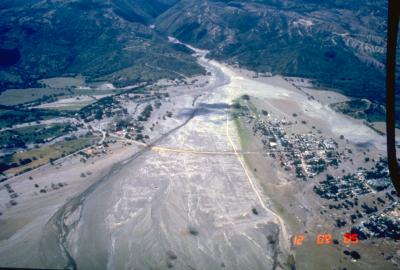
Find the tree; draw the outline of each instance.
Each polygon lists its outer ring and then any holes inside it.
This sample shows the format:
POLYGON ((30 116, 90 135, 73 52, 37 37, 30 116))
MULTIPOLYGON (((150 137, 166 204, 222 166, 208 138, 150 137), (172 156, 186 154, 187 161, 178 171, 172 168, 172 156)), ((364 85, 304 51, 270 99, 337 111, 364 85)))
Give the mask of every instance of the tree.
POLYGON ((49 162, 51 165, 55 165, 54 164, 55 159, 51 158, 50 157, 49 162))
POLYGON ((141 134, 137 134, 135 138, 135 140, 140 141, 138 140, 143 140, 143 135, 141 134))
POLYGON ((243 94, 241 98, 245 100, 250 100, 250 99, 249 95, 245 94, 244 96, 243 94))
POLYGON ((101 110, 99 109, 97 110, 96 110, 94 118, 97 120, 98 120, 102 119, 102 115, 103 115, 101 110))

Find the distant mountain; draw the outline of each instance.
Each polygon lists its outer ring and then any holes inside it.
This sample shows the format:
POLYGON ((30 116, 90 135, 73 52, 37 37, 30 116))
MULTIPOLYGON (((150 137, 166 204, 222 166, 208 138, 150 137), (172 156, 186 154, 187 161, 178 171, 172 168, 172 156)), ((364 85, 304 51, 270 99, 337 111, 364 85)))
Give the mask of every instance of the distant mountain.
POLYGON ((159 29, 193 45, 211 50, 211 57, 240 65, 258 71, 312 78, 325 87, 335 88, 351 96, 368 98, 380 102, 384 101, 384 75, 387 2, 383 0, 329 0, 325 1, 315 0, 266 0, 240 1, 206 0, 202 1, 184 0, 176 4, 156 19, 156 24, 159 29))
POLYGON ((0 6, 0 90, 13 87, 25 87, 35 85, 37 79, 49 77, 82 74, 92 80, 108 80, 120 85, 124 85, 141 81, 155 80, 161 78, 177 78, 180 74, 188 76, 204 72, 188 52, 169 43, 166 37, 154 31, 149 23, 156 17, 177 2, 173 0, 140 0, 136 1, 122 0, 105 1, 101 0, 76 0, 72 1, 54 0, 35 1, 31 0, 2 0, 0 6))
POLYGON ((153 19, 157 17, 178 2, 180 0, 110 0, 110 5, 113 9, 116 14, 129 21, 138 23, 147 24, 151 23, 153 19))

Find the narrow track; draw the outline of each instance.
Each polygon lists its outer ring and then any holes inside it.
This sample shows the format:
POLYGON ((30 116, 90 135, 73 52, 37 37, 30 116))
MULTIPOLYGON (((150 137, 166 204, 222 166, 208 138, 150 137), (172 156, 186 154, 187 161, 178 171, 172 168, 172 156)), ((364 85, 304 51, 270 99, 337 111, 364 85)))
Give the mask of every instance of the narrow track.
POLYGON ((285 226, 283 219, 277 214, 268 207, 266 205, 259 191, 254 183, 252 178, 238 151, 237 150, 235 145, 229 133, 229 120, 228 113, 226 113, 226 135, 232 147, 237 158, 241 165, 249 183, 257 198, 260 204, 264 210, 274 216, 281 229, 281 235, 280 233, 281 242, 285 249, 285 250, 290 251, 290 239, 285 226))

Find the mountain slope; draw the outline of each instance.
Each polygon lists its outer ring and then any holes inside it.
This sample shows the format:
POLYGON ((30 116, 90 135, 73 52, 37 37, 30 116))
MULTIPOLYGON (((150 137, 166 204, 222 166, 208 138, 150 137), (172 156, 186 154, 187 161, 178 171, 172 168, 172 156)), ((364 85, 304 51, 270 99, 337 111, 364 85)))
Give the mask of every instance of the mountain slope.
POLYGON ((188 53, 177 49, 169 43, 166 37, 155 32, 147 23, 159 15, 177 1, 171 0, 132 1, 126 0, 104 1, 96 0, 54 1, 3 1, 0 5, 0 54, 4 56, 0 62, 0 90, 13 87, 25 87, 35 85, 35 80, 47 77, 82 74, 93 80, 106 79, 120 85, 124 85, 135 82, 178 77, 177 73, 188 75, 203 73, 202 69, 188 53))
POLYGON ((182 0, 157 18, 156 24, 159 29, 191 44, 212 50, 210 56, 247 67, 258 71, 313 78, 324 86, 339 90, 350 96, 369 98, 380 102, 384 102, 384 64, 386 17, 386 1, 381 0, 353 1, 335 1, 295 0, 280 1, 276 0, 232 1, 210 0, 202 1, 182 0))
POLYGON ((210 57, 258 71, 311 78, 324 87, 331 88, 353 97, 366 98, 378 103, 385 102, 384 79, 386 24, 386 0, 366 0, 361 3, 355 0, 328 0, 323 2, 315 0, 240 0, 236 1, 222 0, 81 0, 67 1, 59 0, 39 1, 5 0, 0 3, 0 90, 12 87, 24 87, 35 84, 35 80, 46 77, 81 74, 93 80, 108 80, 120 85, 141 81, 150 81, 165 77, 173 78, 180 74, 191 75, 203 72, 189 52, 168 43, 166 36, 171 35, 194 46, 210 50, 210 57))

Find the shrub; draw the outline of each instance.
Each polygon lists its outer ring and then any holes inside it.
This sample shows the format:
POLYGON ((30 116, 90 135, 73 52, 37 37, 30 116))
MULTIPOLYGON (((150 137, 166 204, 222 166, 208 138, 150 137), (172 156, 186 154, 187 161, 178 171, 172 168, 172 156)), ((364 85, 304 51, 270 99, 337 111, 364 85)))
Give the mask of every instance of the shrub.
POLYGON ((137 134, 135 138, 135 140, 139 141, 137 140, 143 140, 143 135, 141 134, 137 134))
POLYGON ((244 96, 243 94, 241 98, 245 100, 250 100, 250 99, 249 95, 245 94, 244 96))
POLYGON ((191 227, 189 227, 189 233, 194 236, 197 236, 199 233, 195 228, 191 227))

